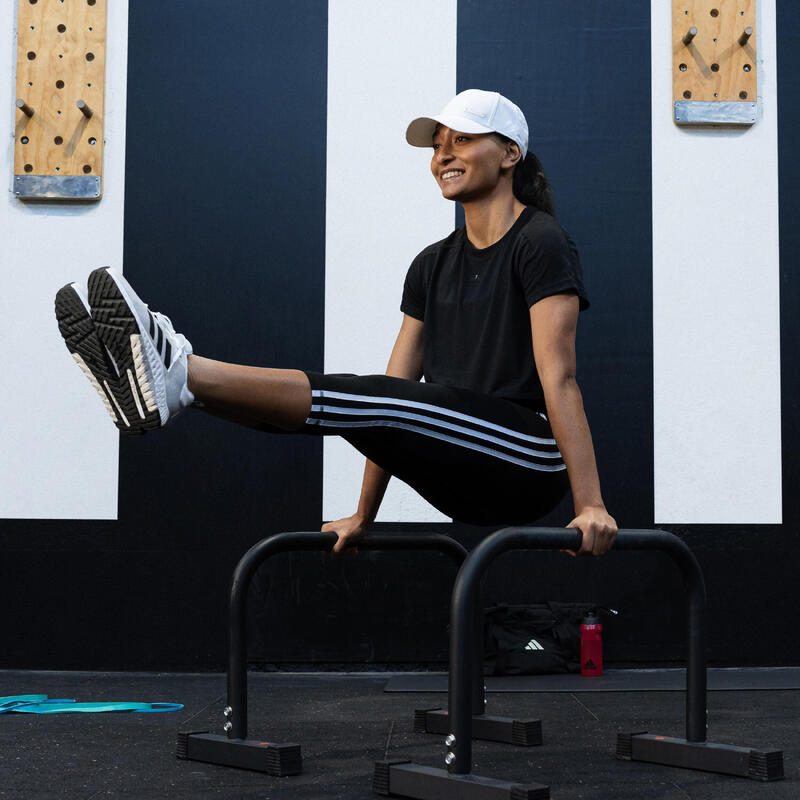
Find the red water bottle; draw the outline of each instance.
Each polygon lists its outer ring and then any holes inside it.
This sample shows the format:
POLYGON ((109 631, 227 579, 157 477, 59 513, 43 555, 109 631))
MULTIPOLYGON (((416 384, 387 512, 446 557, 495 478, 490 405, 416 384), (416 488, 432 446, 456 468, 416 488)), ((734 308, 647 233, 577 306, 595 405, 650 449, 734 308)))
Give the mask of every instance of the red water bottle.
POLYGON ((593 612, 589 612, 584 618, 580 627, 581 633, 581 675, 587 677, 597 677, 602 676, 602 626, 599 619, 593 612))

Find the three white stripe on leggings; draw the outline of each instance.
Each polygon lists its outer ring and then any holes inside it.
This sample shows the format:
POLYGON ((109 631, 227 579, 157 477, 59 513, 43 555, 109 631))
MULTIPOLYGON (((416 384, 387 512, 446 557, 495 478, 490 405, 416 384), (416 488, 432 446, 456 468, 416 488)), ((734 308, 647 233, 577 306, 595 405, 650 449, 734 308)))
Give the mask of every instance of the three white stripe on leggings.
POLYGON ((454 410, 422 402, 389 397, 362 395, 325 390, 312 390, 312 407, 306 424, 344 428, 382 426, 401 428, 490 455, 526 468, 549 472, 560 471, 566 468, 553 438, 546 438, 524 433, 454 410), (539 458, 557 460, 557 463, 543 464, 509 454, 491 445, 499 445, 523 455, 539 458), (347 405, 325 403, 325 399, 346 401, 347 405), (527 445, 542 445, 555 448, 551 450, 535 449, 527 445), (381 417, 383 419, 357 420, 359 416, 381 417), (458 436, 480 438, 482 444, 458 436), (516 441, 501 438, 488 431, 493 431, 516 441), (426 411, 447 417, 451 422, 432 415, 426 411), (440 430, 433 430, 415 423, 424 423, 440 430), (385 407, 372 407, 378 404, 385 407))

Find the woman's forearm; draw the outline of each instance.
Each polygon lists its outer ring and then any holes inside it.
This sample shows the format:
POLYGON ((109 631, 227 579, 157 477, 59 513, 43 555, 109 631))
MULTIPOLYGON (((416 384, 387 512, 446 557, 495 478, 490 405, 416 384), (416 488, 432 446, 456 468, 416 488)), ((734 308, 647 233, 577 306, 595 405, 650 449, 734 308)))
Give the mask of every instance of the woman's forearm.
MULTIPOLYGON (((419 381, 423 373, 423 321, 405 315, 403 322, 386 369, 386 375, 412 381, 419 381)), ((391 474, 367 458, 357 513, 369 524, 374 521, 386 490, 391 474)))
POLYGON ((572 377, 544 387, 546 405, 551 427, 559 449, 567 468, 576 514, 580 514, 582 510, 590 506, 604 508, 591 435, 583 406, 581 393, 577 383, 572 377))
POLYGON ((376 516, 391 476, 392 475, 367 458, 364 474, 360 499, 358 505, 357 513, 364 519, 367 524, 371 524, 376 516))

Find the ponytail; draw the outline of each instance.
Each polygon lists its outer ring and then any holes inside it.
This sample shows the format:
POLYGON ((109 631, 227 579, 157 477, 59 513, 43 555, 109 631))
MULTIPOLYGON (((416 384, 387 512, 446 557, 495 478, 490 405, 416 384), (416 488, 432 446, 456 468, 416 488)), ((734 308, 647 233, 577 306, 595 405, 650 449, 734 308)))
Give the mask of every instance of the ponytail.
POLYGON ((517 163, 513 176, 512 191, 517 200, 525 205, 531 205, 555 217, 552 189, 549 184, 540 161, 532 152, 528 152, 524 159, 517 163))
MULTIPOLYGON (((528 152, 523 160, 517 162, 513 175, 512 191, 517 200, 524 205, 530 205, 555 217, 552 189, 549 184, 540 161, 533 152, 528 152)), ((504 135, 494 132, 495 136, 505 143, 514 141, 504 135)))

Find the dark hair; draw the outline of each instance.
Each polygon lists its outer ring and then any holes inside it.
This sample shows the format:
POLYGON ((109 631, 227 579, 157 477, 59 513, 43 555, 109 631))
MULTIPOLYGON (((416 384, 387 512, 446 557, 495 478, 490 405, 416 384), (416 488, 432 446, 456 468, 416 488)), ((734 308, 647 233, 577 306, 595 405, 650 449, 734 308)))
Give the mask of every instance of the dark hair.
MULTIPOLYGON (((549 184, 540 161, 534 153, 528 152, 523 160, 517 163, 513 175, 512 191, 517 200, 525 205, 531 205, 555 217, 552 189, 549 184)), ((501 134, 494 133, 502 142, 510 142, 514 140, 501 134)))

